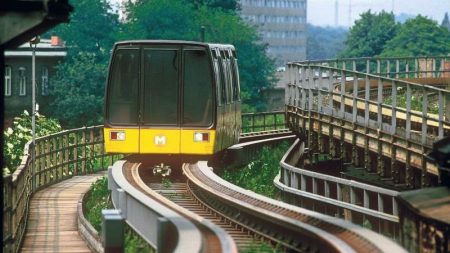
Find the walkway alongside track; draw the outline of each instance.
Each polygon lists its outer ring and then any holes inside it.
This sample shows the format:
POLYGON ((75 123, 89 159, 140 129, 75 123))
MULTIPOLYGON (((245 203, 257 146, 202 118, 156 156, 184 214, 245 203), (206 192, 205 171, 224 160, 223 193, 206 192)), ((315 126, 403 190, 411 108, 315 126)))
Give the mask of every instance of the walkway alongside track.
POLYGON ((79 235, 77 225, 77 204, 82 195, 90 188, 91 184, 97 180, 103 174, 95 174, 84 176, 77 176, 39 191, 33 196, 30 205, 30 213, 23 245, 20 252, 57 252, 66 253, 73 252, 82 253, 91 251, 79 235))

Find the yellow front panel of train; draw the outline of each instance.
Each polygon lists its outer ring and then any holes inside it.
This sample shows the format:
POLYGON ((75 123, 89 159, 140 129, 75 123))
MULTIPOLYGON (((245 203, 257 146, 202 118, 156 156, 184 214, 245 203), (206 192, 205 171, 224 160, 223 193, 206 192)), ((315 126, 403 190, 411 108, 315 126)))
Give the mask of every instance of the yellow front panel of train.
POLYGON ((213 130, 181 130, 181 153, 186 154, 197 154, 206 155, 214 153, 215 131, 213 130))
POLYGON ((139 153, 139 144, 138 146, 139 138, 139 129, 128 129, 108 128, 104 128, 104 132, 105 150, 106 153, 139 153))
POLYGON ((140 141, 139 145, 141 154, 147 153, 160 154, 180 154, 180 130, 178 129, 169 130, 165 129, 149 129, 141 128, 140 133, 140 141))

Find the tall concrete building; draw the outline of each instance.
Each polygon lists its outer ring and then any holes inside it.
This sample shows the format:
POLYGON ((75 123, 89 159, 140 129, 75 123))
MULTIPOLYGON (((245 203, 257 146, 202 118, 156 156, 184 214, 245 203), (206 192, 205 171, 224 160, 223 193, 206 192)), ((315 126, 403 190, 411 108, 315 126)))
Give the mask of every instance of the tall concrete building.
POLYGON ((269 45, 268 52, 271 57, 275 59, 278 66, 284 66, 286 62, 302 60, 306 59, 306 36, 307 0, 240 0, 242 17, 250 23, 257 26, 264 42, 269 45))

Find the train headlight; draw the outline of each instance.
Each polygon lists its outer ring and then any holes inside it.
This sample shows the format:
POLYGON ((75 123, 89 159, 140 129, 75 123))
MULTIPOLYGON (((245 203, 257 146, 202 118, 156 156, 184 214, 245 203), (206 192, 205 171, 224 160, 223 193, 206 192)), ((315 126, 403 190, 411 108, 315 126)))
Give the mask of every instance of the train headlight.
POLYGON ((194 142, 209 142, 209 133, 205 132, 207 133, 201 132, 195 132, 194 135, 194 142))
POLYGON ((111 131, 110 134, 110 140, 119 141, 124 141, 126 138, 125 132, 123 131, 111 131))

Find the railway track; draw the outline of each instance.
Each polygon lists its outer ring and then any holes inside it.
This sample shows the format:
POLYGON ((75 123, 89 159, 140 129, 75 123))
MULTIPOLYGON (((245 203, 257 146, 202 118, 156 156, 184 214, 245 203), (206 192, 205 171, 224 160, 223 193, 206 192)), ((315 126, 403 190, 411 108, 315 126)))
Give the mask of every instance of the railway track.
POLYGON ((353 225, 338 219, 288 205, 284 203, 263 197, 250 191, 242 189, 227 182, 215 175, 205 162, 199 162, 195 164, 183 164, 182 169, 184 175, 180 175, 172 181, 164 180, 153 175, 143 162, 139 162, 135 158, 124 163, 122 170, 126 178, 135 188, 162 204, 168 207, 193 223, 202 234, 202 252, 234 252, 248 250, 250 246, 262 241, 266 241, 270 244, 284 251, 295 252, 405 252, 398 245, 386 238, 368 230, 353 225))
MULTIPOLYGON (((142 178, 138 171, 143 167, 143 163, 130 161, 126 161, 122 169, 127 181, 142 193, 179 214, 186 219, 194 224, 201 234, 202 239, 200 252, 208 253, 206 252, 237 252, 236 245, 229 235, 221 229, 209 222, 209 221, 178 205, 174 202, 160 194, 147 185, 151 185, 151 178, 149 178, 147 172, 142 178)), ((177 193, 177 189, 169 191, 177 193)))
POLYGON ((169 186, 159 183, 150 183, 149 187, 176 204, 210 221, 225 230, 234 240, 239 250, 245 250, 250 245, 255 243, 254 237, 252 236, 242 228, 224 217, 198 200, 198 198, 194 195, 190 186, 186 183, 181 183, 174 183, 169 186))
POLYGON ((156 176, 142 163, 135 164, 124 168, 130 176, 126 177, 135 182, 142 191, 165 204, 169 207, 194 223, 202 233, 203 241, 207 243, 208 250, 203 252, 219 252, 217 245, 209 245, 211 240, 216 240, 202 224, 206 221, 207 224, 212 224, 224 230, 233 240, 240 252, 251 250, 251 247, 260 243, 259 238, 265 236, 254 231, 249 231, 239 224, 229 219, 209 206, 199 199, 191 185, 185 176, 179 176, 172 181, 164 180, 162 182, 160 177, 156 176))
MULTIPOLYGON (((201 242, 198 251, 174 251, 179 252, 241 252, 252 251, 252 247, 258 247, 261 241, 265 241, 268 246, 286 252, 406 252, 394 242, 378 234, 338 219, 293 206, 261 196, 250 191, 240 188, 225 181, 213 173, 212 168, 208 167, 206 162, 198 162, 194 164, 184 164, 179 168, 174 169, 170 179, 155 176, 150 168, 151 162, 144 156, 135 155, 127 157, 125 161, 114 165, 117 175, 117 168, 121 171, 128 182, 137 190, 173 211, 194 225, 200 235, 197 240, 201 242)), ((177 243, 169 239, 165 244, 177 243)), ((248 140, 238 145, 247 145, 248 140)), ((288 135, 283 130, 282 135, 288 135)), ((282 140, 290 136, 283 136, 282 140)))
POLYGON ((401 247, 391 240, 373 232, 332 217, 309 211, 305 209, 294 207, 278 201, 264 197, 226 182, 213 173, 204 161, 193 165, 184 165, 183 170, 196 190, 196 194, 209 205, 222 212, 225 216, 251 231, 257 231, 273 241, 272 242, 292 251, 301 252, 405 252, 401 247))

